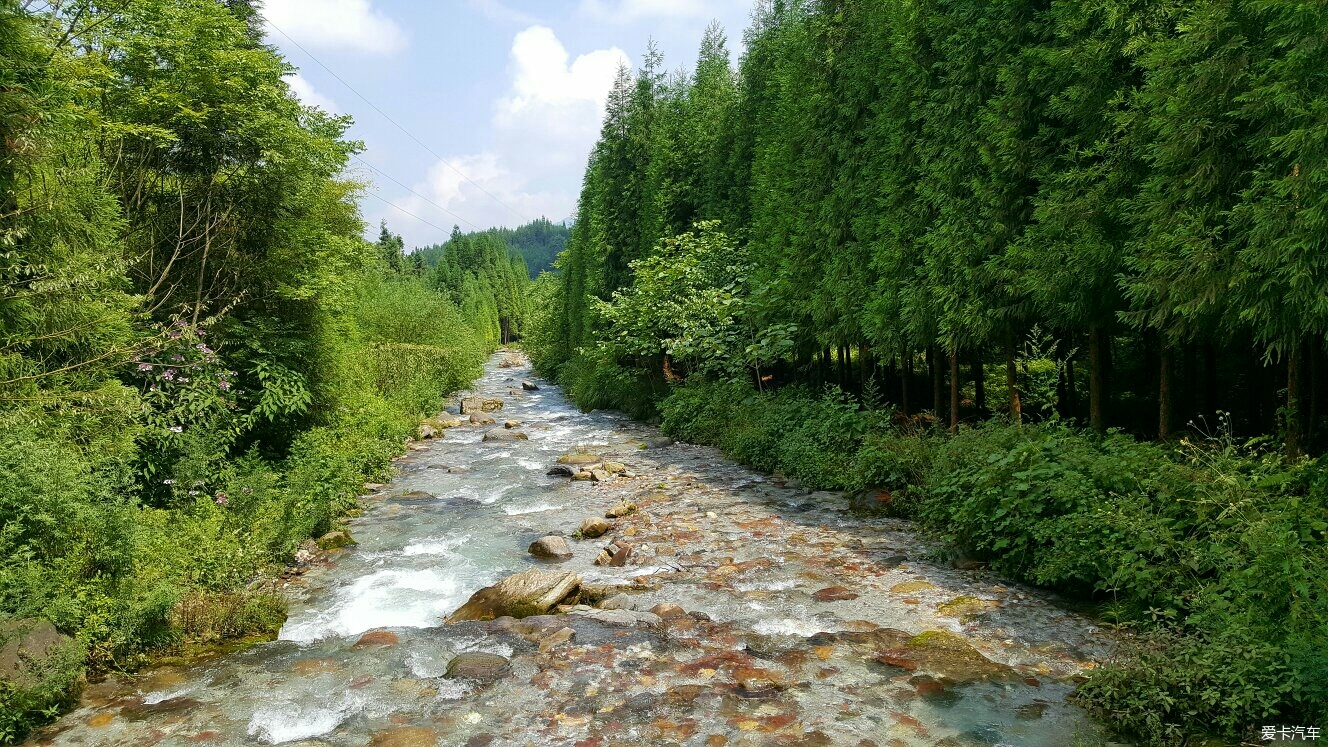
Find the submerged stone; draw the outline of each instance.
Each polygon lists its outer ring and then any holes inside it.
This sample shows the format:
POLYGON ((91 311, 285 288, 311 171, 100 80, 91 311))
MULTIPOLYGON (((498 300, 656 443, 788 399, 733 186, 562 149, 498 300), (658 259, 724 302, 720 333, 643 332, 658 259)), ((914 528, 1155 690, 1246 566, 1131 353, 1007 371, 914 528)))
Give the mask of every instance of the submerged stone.
POLYGON ((507 675, 510 670, 510 663, 508 659, 497 654, 476 652, 458 654, 448 663, 445 676, 450 679, 462 679, 473 680, 487 684, 494 682, 507 675))

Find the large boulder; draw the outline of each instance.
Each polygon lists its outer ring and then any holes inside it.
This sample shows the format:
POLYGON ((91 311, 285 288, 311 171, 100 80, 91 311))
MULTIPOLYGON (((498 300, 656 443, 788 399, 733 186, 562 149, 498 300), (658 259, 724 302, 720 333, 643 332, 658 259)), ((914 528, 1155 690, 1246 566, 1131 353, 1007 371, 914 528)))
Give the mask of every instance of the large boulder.
POLYGON ((486 411, 484 409, 484 399, 477 397, 468 397, 460 399, 460 414, 467 415, 486 411))
POLYGON ((496 421, 494 417, 486 413, 477 412, 469 416, 469 422, 473 425, 492 425, 496 423, 496 421))
POLYGON ((538 558, 548 560, 564 560, 571 559, 574 555, 566 539, 559 536, 547 536, 537 540, 529 546, 529 553, 538 558))
POLYGON ((50 677, 73 671, 77 656, 76 645, 72 639, 60 633, 51 623, 44 620, 25 619, 0 623, 0 682, 8 682, 20 688, 36 688, 50 677))
POLYGON ((491 413, 501 411, 505 405, 504 401, 500 399, 485 399, 481 404, 481 411, 491 413))
POLYGON ((495 429, 484 433, 483 442, 511 442, 528 440, 528 436, 525 432, 505 429, 495 429))
POLYGON ((449 623, 475 620, 480 621, 492 620, 506 616, 518 619, 546 614, 564 600, 577 592, 582 582, 581 577, 575 573, 529 570, 508 577, 494 585, 476 592, 466 603, 448 618, 449 623))
POLYGON ((881 629, 870 634, 876 647, 876 660, 880 663, 909 671, 934 675, 952 683, 963 684, 985 680, 1013 677, 1013 670, 1006 665, 991 661, 978 651, 963 637, 950 631, 932 630, 912 637, 889 629, 881 629))
POLYGON ((432 440, 440 436, 440 431, 428 423, 422 423, 417 430, 417 440, 423 441, 428 440, 432 440))
POLYGON ((598 464, 602 463, 602 459, 598 456, 590 454, 581 453, 565 454, 557 459, 557 463, 562 465, 585 466, 598 464))
POLYGON ((522 382, 521 386, 524 391, 539 391, 540 387, 533 382, 528 380, 522 382))

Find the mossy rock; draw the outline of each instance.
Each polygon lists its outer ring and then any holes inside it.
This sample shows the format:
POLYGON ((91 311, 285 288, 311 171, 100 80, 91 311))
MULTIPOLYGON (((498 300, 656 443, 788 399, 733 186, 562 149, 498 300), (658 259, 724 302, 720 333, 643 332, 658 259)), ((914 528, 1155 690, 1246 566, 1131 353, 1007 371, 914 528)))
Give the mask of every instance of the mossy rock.
POLYGON ((934 589, 938 588, 935 585, 923 580, 914 580, 912 581, 904 582, 895 585, 890 588, 891 593, 898 594, 910 594, 934 589))
POLYGON ((324 535, 317 540, 319 548, 325 551, 341 549, 355 545, 357 543, 347 531, 332 531, 324 535))
POLYGON ((937 609, 938 614, 944 617, 967 619, 983 614, 989 610, 1000 606, 1000 602, 985 600, 970 596, 961 596, 939 605, 937 609))
POLYGON ((1014 676, 1014 671, 1008 666, 991 661, 973 647, 964 637, 948 631, 934 630, 914 636, 901 646, 895 646, 878 653, 877 660, 882 663, 912 671, 928 673, 953 683, 961 684, 994 679, 1002 679, 1014 676))
POLYGON ((558 458, 557 463, 564 465, 588 465, 601 463, 602 459, 598 456, 590 454, 579 453, 567 454, 558 458))

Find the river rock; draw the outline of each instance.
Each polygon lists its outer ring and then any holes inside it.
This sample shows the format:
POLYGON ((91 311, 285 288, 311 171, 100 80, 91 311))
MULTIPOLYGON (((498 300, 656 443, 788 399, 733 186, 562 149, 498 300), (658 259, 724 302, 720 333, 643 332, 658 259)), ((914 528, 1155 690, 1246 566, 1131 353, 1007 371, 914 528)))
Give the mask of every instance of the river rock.
POLYGON ((448 429, 461 427, 464 423, 462 419, 447 414, 443 414, 426 422, 430 425, 440 430, 444 430, 448 429))
POLYGON ((556 647, 572 640, 575 636, 575 632, 572 628, 564 627, 539 641, 538 650, 542 653, 546 653, 556 647))
POLYGON ((629 595, 620 593, 606 599, 599 603, 598 608, 606 610, 624 610, 635 611, 638 605, 635 600, 629 595))
POLYGON ((1013 670, 1008 666, 991 661, 971 646, 965 638, 949 631, 935 630, 909 637, 901 644, 899 631, 882 629, 867 635, 888 644, 877 651, 876 660, 880 663, 905 669, 935 675, 958 685, 979 681, 1013 676, 1013 670))
POLYGON ((602 469, 594 469, 590 471, 591 479, 596 482, 608 482, 612 477, 610 473, 602 469))
POLYGON ((473 680, 488 684, 496 681, 507 675, 510 670, 510 663, 508 659, 497 654, 476 652, 461 653, 448 662, 445 676, 449 679, 462 679, 473 680))
POLYGON ((325 534, 317 540, 319 547, 326 551, 339 549, 351 546, 356 544, 354 540, 347 531, 332 531, 325 534))
POLYGON ((501 411, 505 405, 504 401, 500 399, 487 399, 482 401, 481 408, 483 412, 491 413, 501 411))
POLYGON ((578 470, 568 465, 554 465, 546 474, 547 476, 572 478, 577 474, 578 470))
POLYGON ((521 386, 524 391, 529 391, 531 392, 540 390, 540 387, 533 382, 526 380, 527 381, 522 381, 521 386))
POLYGON ((523 432, 503 429, 495 429, 484 433, 483 442, 511 442, 528 440, 528 435, 523 432))
POLYGON ((605 517, 611 519, 616 519, 625 517, 634 513, 638 510, 638 506, 634 502, 628 501, 624 501, 611 508, 606 512, 605 517))
POLYGON ((460 414, 467 415, 484 412, 484 399, 476 397, 469 397, 460 399, 460 414))
POLYGON ((625 567, 632 554, 632 547, 628 545, 621 545, 613 553, 607 565, 610 567, 625 567))
POLYGON ((602 463, 602 459, 595 455, 579 453, 567 454, 559 457, 556 463, 564 465, 584 466, 602 463))
POLYGON ((417 439, 421 441, 428 440, 432 440, 438 437, 440 432, 434 427, 427 423, 422 423, 417 430, 417 439))
POLYGON ((585 519, 581 524, 579 531, 582 538, 594 539, 602 536, 612 529, 612 524, 607 520, 595 517, 585 519))
POLYGON ((574 557, 570 546, 565 538, 558 536, 546 536, 536 541, 529 546, 529 553, 538 558, 549 560, 566 560, 574 557))
POLYGON ((601 550, 598 554, 594 562, 594 565, 599 566, 607 566, 611 563, 613 556, 606 550, 601 550))
POLYGON ((612 475, 619 475, 627 472, 627 468, 624 464, 610 461, 605 461, 602 468, 606 472, 612 475))
POLYGON ((650 612, 658 616, 664 620, 668 620, 682 618, 688 616, 686 611, 678 605, 666 603, 661 603, 650 609, 650 612))
POLYGON ((473 425, 492 425, 496 423, 496 420, 490 415, 479 412, 469 415, 469 422, 473 425))
POLYGON ((649 612, 619 609, 613 610, 598 609, 586 607, 579 607, 572 610, 569 614, 588 618, 607 625, 623 627, 633 627, 639 625, 654 628, 662 627, 663 621, 659 616, 649 612))
POLYGON ((373 647, 395 646, 399 641, 398 635, 390 631, 384 630, 377 630, 364 633, 359 639, 353 647, 357 649, 373 647))
POLYGON ((518 619, 546 614, 562 601, 576 593, 582 582, 581 577, 575 573, 546 571, 533 569, 503 579, 493 586, 478 591, 459 609, 446 620, 451 623, 473 620, 483 621, 508 616, 518 619))
POLYGON ((515 420, 509 420, 504 423, 504 428, 510 430, 518 428, 523 424, 519 421, 515 420))
POLYGON ((19 619, 0 624, 0 675, 0 682, 8 682, 23 688, 37 687, 42 683, 43 675, 55 667, 62 657, 71 657, 75 645, 72 639, 62 634, 48 621, 36 619, 19 619))
POLYGON ((591 472, 583 471, 579 471, 572 476, 572 481, 585 482, 593 481, 594 477, 591 472))
POLYGON ((819 590, 813 594, 813 598, 819 602, 851 601, 857 599, 860 595, 842 586, 833 586, 819 590))
POLYGON ((436 747, 439 742, 439 735, 434 729, 425 727, 400 727, 377 733, 372 737, 369 747, 436 747))

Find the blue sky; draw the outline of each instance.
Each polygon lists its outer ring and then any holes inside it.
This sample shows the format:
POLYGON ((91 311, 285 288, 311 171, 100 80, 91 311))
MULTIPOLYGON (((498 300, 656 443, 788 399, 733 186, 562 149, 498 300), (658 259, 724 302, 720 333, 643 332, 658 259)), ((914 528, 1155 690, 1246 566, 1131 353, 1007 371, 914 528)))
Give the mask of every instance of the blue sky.
POLYGON ((755 0, 265 0, 269 39, 300 69, 291 86, 305 102, 356 118, 352 136, 367 143, 362 163, 352 162, 358 176, 373 183, 362 204, 373 233, 382 218, 413 247, 442 241, 455 223, 466 229, 519 224, 544 215, 556 222, 573 214, 586 158, 598 134, 604 101, 620 60, 636 66, 650 38, 656 39, 669 69, 692 67, 703 30, 712 19, 723 23, 736 61, 755 0), (420 141, 420 146, 351 90, 357 91, 420 141), (329 67, 350 89, 313 59, 329 67), (413 213, 418 220, 385 203, 413 213))

